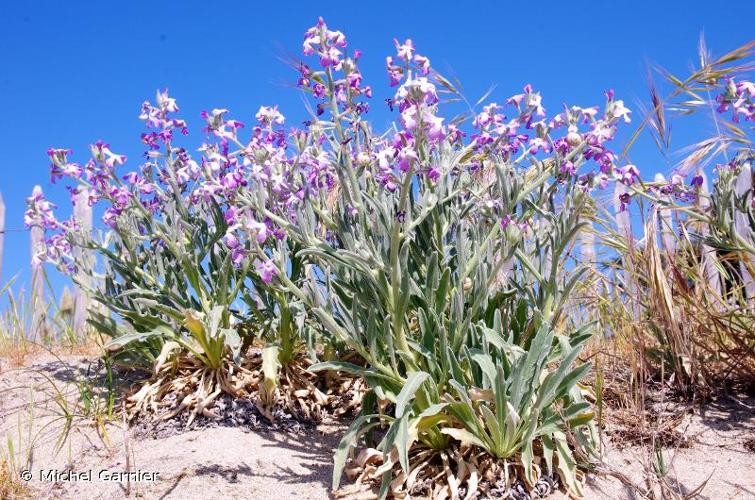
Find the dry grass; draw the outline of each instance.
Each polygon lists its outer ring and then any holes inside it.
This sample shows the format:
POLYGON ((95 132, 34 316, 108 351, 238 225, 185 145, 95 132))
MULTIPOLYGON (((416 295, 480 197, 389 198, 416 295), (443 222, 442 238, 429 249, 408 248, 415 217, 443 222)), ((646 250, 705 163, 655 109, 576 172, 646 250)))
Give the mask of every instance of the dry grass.
POLYGON ((6 460, 0 460, 0 498, 10 500, 31 498, 30 493, 24 484, 18 480, 12 472, 12 469, 6 460))
POLYGON ((7 368, 18 368, 26 365, 26 359, 44 350, 37 345, 25 342, 21 343, 10 341, 0 338, 0 370, 7 368))
POLYGON ((0 370, 11 368, 20 368, 28 364, 28 359, 33 358, 42 353, 47 352, 57 356, 67 356, 72 355, 77 356, 100 357, 103 353, 101 340, 90 336, 75 344, 65 344, 55 343, 47 345, 43 345, 27 341, 18 342, 0 337, 0 370))

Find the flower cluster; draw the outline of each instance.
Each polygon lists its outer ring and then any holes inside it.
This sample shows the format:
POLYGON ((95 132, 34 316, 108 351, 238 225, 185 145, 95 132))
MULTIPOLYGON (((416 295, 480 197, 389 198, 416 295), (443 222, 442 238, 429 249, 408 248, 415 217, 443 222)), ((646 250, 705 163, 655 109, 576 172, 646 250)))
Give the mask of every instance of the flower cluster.
POLYGON ((430 64, 429 59, 416 53, 412 41, 408 39, 402 44, 395 40, 399 65, 394 65, 394 61, 390 56, 387 60, 388 71, 392 86, 402 83, 397 90, 391 104, 397 106, 401 116, 401 121, 407 133, 415 135, 424 133, 429 143, 436 144, 445 138, 446 133, 443 123, 444 119, 438 116, 436 105, 439 101, 435 85, 427 77, 430 72, 430 64), (405 77, 403 84, 397 74, 405 77))
POLYGON ((139 118, 145 121, 149 130, 141 135, 142 142, 148 146, 152 151, 160 149, 160 144, 169 145, 173 138, 173 134, 174 130, 180 130, 181 135, 188 135, 187 123, 183 120, 177 119, 170 117, 170 114, 179 111, 176 101, 168 95, 168 89, 163 91, 157 91, 156 96, 156 105, 152 105, 150 102, 146 101, 142 104, 141 112, 139 118))
POLYGON ((308 91, 319 101, 316 108, 318 116, 323 114, 328 104, 328 99, 333 99, 341 112, 350 111, 360 115, 369 111, 369 105, 365 102, 358 102, 354 99, 362 95, 368 98, 372 97, 372 90, 370 86, 363 86, 363 77, 357 66, 358 61, 361 56, 361 51, 355 50, 350 58, 343 50, 347 45, 347 40, 342 32, 329 30, 323 19, 319 18, 317 24, 305 32, 303 47, 303 55, 308 56, 317 55, 322 70, 314 71, 304 62, 300 63, 298 69, 300 76, 297 83, 299 87, 308 91), (342 73, 343 78, 337 78, 335 73, 342 73))
POLYGON ((57 230, 60 226, 52 210, 57 207, 45 198, 40 186, 35 186, 31 195, 27 200, 27 209, 24 214, 24 223, 27 228, 36 227, 40 227, 46 230, 57 230))
POLYGON ((578 181, 585 190, 596 187, 605 188, 611 179, 629 185, 639 180, 639 173, 634 165, 616 166, 616 156, 605 144, 614 138, 619 119, 629 124, 631 112, 624 106, 623 101, 613 99, 613 91, 606 92, 607 101, 604 115, 599 117, 599 108, 595 106, 586 108, 576 106, 566 107, 564 111, 548 119, 540 95, 529 84, 524 87, 523 92, 506 99, 505 103, 515 108, 515 115, 510 120, 504 113, 504 106, 494 103, 486 105, 473 121, 473 125, 477 130, 472 136, 476 149, 487 154, 495 154, 509 160, 519 154, 535 155, 556 153, 560 159, 559 172, 564 179, 577 176, 578 166, 582 160, 590 160, 597 164, 598 169, 579 176, 578 181), (586 125, 588 130, 579 130, 586 125), (561 133, 558 129, 567 129, 561 133))
POLYGON ((739 122, 741 117, 746 121, 755 121, 755 103, 753 100, 755 97, 755 83, 748 81, 735 82, 733 78, 728 78, 723 92, 717 96, 716 100, 718 104, 717 111, 723 113, 732 110, 732 121, 739 122))
MULTIPOLYGON (((432 69, 428 58, 418 53, 412 40, 395 41, 396 54, 385 59, 389 82, 396 92, 386 101, 399 115, 399 128, 390 136, 376 137, 362 121, 368 106, 359 99, 372 96, 372 89, 364 83, 357 65, 361 52, 346 53, 347 38, 320 20, 304 34, 303 55, 317 57, 316 68, 300 62, 298 86, 316 99, 316 116, 301 129, 285 129, 286 119, 277 106, 261 106, 254 117, 256 123, 250 128, 221 108, 201 112, 207 136, 194 159, 187 149, 174 145, 175 134, 188 135, 187 122, 175 116, 180 107, 166 90, 157 92, 155 102, 143 102, 139 116, 147 129, 141 136, 147 160, 134 171, 115 173, 127 160, 100 140, 91 147, 92 158, 83 165, 69 161, 71 150, 49 149, 52 181, 68 178, 73 198, 84 192, 90 206, 103 202, 103 223, 117 231, 122 217, 133 213, 161 219, 166 202, 175 199, 188 214, 200 214, 212 206, 220 207, 228 230, 221 241, 237 268, 252 263, 265 284, 271 282, 279 272, 271 248, 288 237, 279 217, 294 225, 308 202, 327 199, 345 181, 360 189, 374 180, 390 194, 414 179, 432 186, 442 175, 456 175, 458 171, 442 172, 438 158, 442 147, 472 151, 459 166, 475 173, 490 156, 525 165, 544 154, 554 159, 560 182, 577 182, 585 191, 617 181, 631 186, 640 176, 634 165, 619 166, 607 143, 613 139, 619 122, 629 122, 630 111, 609 90, 603 114, 598 107, 569 107, 548 118, 540 93, 527 84, 522 92, 505 100, 505 104, 490 103, 483 106, 466 131, 461 123, 448 124, 440 113, 439 87, 446 84, 432 69), (252 196, 263 201, 264 208, 251 209, 244 200, 252 196), (598 169, 580 172, 587 161, 596 165, 598 169), (318 119, 328 110, 329 120, 318 119)), ((46 230, 57 234, 62 241, 73 226, 58 223, 41 197, 30 198, 30 224, 40 220, 46 230)), ((501 208, 485 194, 483 201, 494 211, 501 208)), ((736 86, 737 96, 750 92, 747 86, 736 86)), ((328 238, 327 228, 320 224, 324 238, 328 238)), ((526 220, 516 223, 526 228, 526 220)))
POLYGON ((53 184, 58 180, 64 177, 70 177, 76 179, 80 178, 83 172, 82 168, 79 164, 68 162, 68 155, 72 154, 72 150, 68 149, 57 149, 49 148, 47 154, 51 161, 50 169, 51 177, 51 181, 53 184))
POLYGON ((54 214, 55 205, 46 199, 40 186, 35 186, 31 195, 27 200, 27 209, 24 214, 25 227, 41 229, 44 233, 43 247, 37 249, 37 253, 33 254, 31 263, 33 268, 39 267, 44 261, 53 261, 62 269, 70 273, 75 272, 75 263, 71 255, 72 247, 71 242, 68 236, 78 230, 79 226, 76 220, 72 218, 67 221, 59 221, 54 214))
POLYGON ((656 178, 656 186, 650 186, 650 190, 656 192, 665 197, 670 197, 683 202, 687 202, 696 200, 698 195, 697 193, 702 184, 703 179, 700 175, 693 176, 689 184, 686 183, 685 176, 675 171, 667 182, 662 177, 656 178))

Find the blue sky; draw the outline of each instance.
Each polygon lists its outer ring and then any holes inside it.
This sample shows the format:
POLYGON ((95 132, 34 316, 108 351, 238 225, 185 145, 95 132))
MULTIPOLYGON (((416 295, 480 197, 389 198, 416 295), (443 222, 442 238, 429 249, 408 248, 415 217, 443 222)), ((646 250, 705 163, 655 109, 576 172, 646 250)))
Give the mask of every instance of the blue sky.
MULTIPOLYGON (((647 71, 652 62, 684 76, 696 58, 697 39, 703 30, 710 49, 719 55, 752 39, 755 2, 734 2, 724 9, 711 2, 682 1, 652 2, 493 2, 191 2, 89 2, 75 1, 0 2, 0 149, 5 157, 0 172, 0 189, 7 205, 6 228, 21 229, 25 198, 38 183, 53 201, 67 207, 67 195, 62 186, 50 184, 46 151, 49 146, 74 148, 76 161, 86 161, 87 145, 101 138, 115 151, 128 155, 131 168, 137 167, 143 148, 138 139, 143 126, 137 117, 142 100, 153 99, 156 88, 168 87, 190 125, 192 145, 201 142, 199 111, 216 107, 229 107, 234 118, 249 122, 260 105, 278 103, 293 125, 303 118, 300 94, 286 85, 297 77, 280 59, 299 54, 303 32, 322 14, 331 28, 345 31, 351 47, 363 50, 362 71, 375 90, 372 117, 377 129, 392 120, 381 101, 390 94, 384 70, 384 57, 393 53, 392 38, 411 38, 439 72, 459 78, 470 101, 476 101, 492 84, 497 86, 490 99, 500 101, 529 83, 542 92, 546 109, 555 110, 564 102, 584 106, 603 103, 603 91, 610 87, 634 110, 638 101, 647 102, 647 71)), ((20 230, 6 233, 2 281, 20 272, 20 282, 28 281, 28 234, 20 230)), ((642 141, 631 157, 645 175, 670 170, 674 159, 657 155, 650 141, 642 141)))

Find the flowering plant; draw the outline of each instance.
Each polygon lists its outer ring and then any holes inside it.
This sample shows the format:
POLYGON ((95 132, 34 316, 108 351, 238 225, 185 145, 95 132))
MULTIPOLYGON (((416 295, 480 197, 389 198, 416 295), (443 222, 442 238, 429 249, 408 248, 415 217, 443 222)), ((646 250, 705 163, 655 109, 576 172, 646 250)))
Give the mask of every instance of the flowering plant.
MULTIPOLYGON (((383 492, 411 491, 419 473, 435 477, 434 459, 454 457, 459 481, 449 476, 445 487, 452 493, 464 479, 471 493, 482 487, 468 471, 473 466, 497 477, 511 477, 507 460, 517 458, 527 482, 533 487, 540 475, 540 454, 547 473, 558 474, 569 490, 579 493, 575 460, 587 460, 596 445, 591 412, 578 383, 590 365, 573 366, 590 333, 590 325, 568 326, 563 308, 582 272, 564 267, 566 251, 582 226, 580 219, 592 191, 617 181, 632 186, 639 176, 634 165, 620 165, 609 146, 619 123, 630 121, 630 111, 608 90, 604 110, 574 106, 548 117, 540 94, 529 85, 501 105, 488 103, 470 124, 441 116, 442 96, 457 92, 408 41, 395 41, 397 55, 386 60, 389 83, 396 91, 386 104, 399 115, 395 129, 382 136, 373 132, 366 117, 373 92, 359 73, 360 51, 347 52, 347 38, 321 20, 304 35, 303 54, 316 57, 315 65, 298 64, 298 86, 316 102, 305 130, 283 130, 285 119, 277 107, 261 107, 249 135, 242 134, 245 125, 223 108, 201 113, 211 138, 200 147, 200 161, 173 143, 175 133, 187 133, 187 123, 172 116, 179 108, 166 92, 158 92, 156 104, 144 103, 141 116, 149 128, 142 136, 148 161, 137 171, 118 177, 114 169, 126 161, 102 143, 93 145, 93 159, 83 167, 68 161, 69 151, 51 150, 53 178, 68 176, 77 181, 72 193, 107 205, 103 220, 112 230, 102 242, 77 232, 77 221, 58 222, 41 196, 30 199, 29 224, 43 224, 50 232, 44 257, 72 271, 78 266, 70 247, 84 244, 105 258, 108 271, 94 295, 123 321, 97 317, 94 323, 114 336, 114 344, 143 341, 153 351, 158 375, 177 346, 190 351, 203 367, 168 390, 199 379, 198 395, 186 396, 176 412, 191 404, 202 414, 222 390, 236 394, 248 383, 261 382, 252 371, 228 368, 229 354, 245 356, 242 341, 259 333, 269 342, 262 356, 261 401, 273 404, 279 373, 285 373, 307 343, 313 360, 324 345, 326 357, 311 371, 336 370, 363 377, 369 385, 360 414, 338 449, 334 482, 336 488, 350 449, 376 425, 389 425, 378 447, 383 492), (345 355, 356 355, 360 362, 344 362, 345 355)), ((143 407, 166 390, 148 383, 136 398, 143 407)), ((300 371, 297 380, 312 385, 300 371)))
MULTIPOLYGON (((83 167, 70 161, 71 150, 50 150, 52 181, 68 178, 72 202, 104 207, 102 220, 111 230, 99 239, 83 232, 75 216, 66 221, 58 221, 49 202, 37 191, 31 196, 26 217, 28 225, 40 225, 48 231, 44 252, 35 257, 35 264, 50 260, 76 279, 87 276, 81 284, 98 283, 88 292, 107 308, 107 314, 92 310, 90 319, 99 330, 113 337, 107 347, 133 362, 143 360, 166 369, 171 367, 163 361, 178 348, 190 352, 201 367, 222 374, 230 356, 237 363, 255 338, 282 343, 281 359, 288 363, 300 349, 299 333, 311 331, 304 324, 303 311, 270 285, 279 271, 272 259, 291 253, 277 233, 235 202, 238 190, 248 182, 247 166, 228 153, 228 140, 242 124, 233 122, 228 132, 219 122, 222 110, 205 113, 209 132, 221 139, 219 143, 206 142, 200 149, 203 158, 195 161, 186 149, 175 145, 174 133, 188 134, 186 122, 173 117, 179 106, 166 92, 158 92, 155 105, 145 101, 140 117, 148 127, 141 140, 147 147, 146 162, 137 170, 121 174, 115 172, 127 159, 112 152, 107 144, 98 142, 92 146, 92 158, 83 167), (100 256, 106 269, 101 273, 81 259, 75 248, 86 248, 100 256), (114 312, 120 320, 110 318, 114 312)), ((237 395, 248 380, 229 384, 218 375, 217 383, 209 382, 204 394, 214 396, 193 407, 199 411, 217 396, 217 387, 237 395)), ((294 256, 287 260, 291 263, 289 280, 303 272, 294 256)), ((263 140, 258 133, 254 140, 262 150, 274 143, 273 135, 263 140)), ((268 373, 265 378, 274 381, 278 373, 268 373)))
MULTIPOLYGON (((389 81, 397 90, 387 104, 398 111, 401 127, 387 136, 375 136, 365 121, 367 89, 358 70, 359 50, 345 56, 346 38, 321 21, 305 33, 304 55, 319 55, 320 69, 301 63, 299 85, 316 100, 316 113, 306 131, 296 133, 296 150, 290 159, 276 159, 276 167, 298 198, 289 204, 271 203, 251 194, 268 191, 269 179, 239 199, 277 224, 328 277, 325 292, 312 286, 308 292, 281 275, 280 282, 303 302, 335 338, 366 361, 366 367, 336 360, 316 364, 311 370, 339 370, 363 376, 372 388, 363 401, 362 413, 345 436, 337 454, 334 484, 336 488, 350 448, 358 444, 358 437, 384 422, 390 426, 379 446, 383 492, 411 491, 417 478, 410 470, 435 472, 429 465, 434 456, 460 445, 462 450, 483 449, 495 458, 521 457, 526 479, 534 485, 538 475, 532 461, 536 442, 541 444, 549 471, 558 472, 569 489, 579 491, 568 436, 574 436, 582 458, 595 449, 589 410, 576 383, 590 365, 571 366, 590 332, 585 327, 570 335, 559 330, 565 302, 581 273, 566 276, 562 267, 565 251, 580 228, 579 217, 591 190, 615 180, 632 185, 638 178, 634 166, 619 166, 607 145, 620 121, 629 121, 629 111, 608 92, 606 109, 571 107, 547 120, 540 95, 529 86, 507 101, 515 116, 507 120, 502 107, 491 103, 476 117, 468 134, 455 119, 447 125, 440 113, 441 93, 455 89, 431 68, 428 58, 417 53, 412 41, 396 42, 397 56, 386 59, 389 81), (393 412, 378 411, 390 402, 393 412)), ((462 451, 458 467, 471 458, 462 451)))

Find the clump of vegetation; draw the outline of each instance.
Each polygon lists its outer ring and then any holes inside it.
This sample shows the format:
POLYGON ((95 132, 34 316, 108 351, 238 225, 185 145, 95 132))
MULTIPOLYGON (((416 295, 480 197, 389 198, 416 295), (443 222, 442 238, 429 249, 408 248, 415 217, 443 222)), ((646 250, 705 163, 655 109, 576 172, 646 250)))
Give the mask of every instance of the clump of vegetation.
POLYGON ((661 70, 664 77, 674 88, 662 98, 654 85, 651 90, 653 108, 634 135, 647 128, 666 154, 670 147, 670 121, 673 114, 696 117, 704 123, 710 123, 717 133, 683 149, 684 154, 667 182, 662 176, 631 191, 644 215, 642 239, 627 240, 620 229, 608 224, 603 242, 619 254, 613 270, 624 293, 618 297, 628 314, 618 316, 625 324, 618 324, 616 318, 604 317, 601 321, 631 340, 637 359, 634 363, 637 387, 642 388, 646 379, 671 383, 682 395, 708 394, 713 387, 740 383, 751 384, 755 375, 755 235, 752 166, 754 156, 752 144, 753 99, 755 87, 743 77, 751 69, 752 43, 716 59, 712 59, 701 40, 700 67, 684 80, 661 70), (709 165, 714 165, 715 177, 710 185, 705 171, 709 165))
MULTIPOLYGON (((90 324, 109 339, 106 347, 113 362, 148 368, 153 374, 129 400, 130 413, 214 418, 213 404, 223 394, 254 399, 260 412, 271 420, 280 408, 315 419, 331 398, 326 383, 337 373, 360 379, 360 411, 335 452, 334 490, 343 476, 376 484, 382 497, 420 494, 469 498, 523 484, 530 491, 560 483, 569 494, 580 495, 584 471, 598 459, 600 448, 592 401, 602 402, 602 381, 593 391, 582 382, 592 365, 579 356, 596 331, 614 331, 646 365, 671 372, 678 387, 691 387, 707 376, 711 358, 728 368, 753 365, 752 300, 744 273, 751 275, 755 228, 751 187, 739 191, 735 180, 752 162, 751 143, 744 132, 731 126, 732 136, 709 142, 684 162, 687 167, 724 153, 735 142, 740 149, 721 170, 713 192, 706 194, 697 175, 686 185, 679 173, 668 182, 642 183, 636 166, 622 162, 610 146, 619 124, 631 122, 630 111, 608 90, 603 108, 571 106, 547 116, 541 96, 529 85, 501 105, 489 102, 469 116, 443 117, 444 104, 459 97, 455 86, 436 71, 410 40, 396 43, 396 55, 387 59, 388 78, 395 92, 386 102, 399 117, 391 131, 376 134, 367 119, 372 91, 359 72, 360 51, 348 52, 345 34, 330 30, 322 19, 305 33, 302 53, 309 58, 298 65, 298 86, 311 100, 312 115, 304 129, 284 129, 285 118, 276 106, 261 106, 250 129, 221 108, 201 113, 207 134, 196 155, 182 142, 189 129, 166 90, 141 107, 146 162, 133 171, 122 171, 127 159, 100 141, 91 146, 91 158, 81 166, 67 149, 50 149, 52 178, 66 178, 77 203, 101 204, 108 233, 94 238, 75 217, 60 222, 40 192, 29 198, 28 223, 47 230, 46 247, 39 257, 67 272, 103 307, 91 312, 90 324), (594 262, 571 259, 578 235, 594 232, 587 224, 598 219, 595 192, 619 185, 618 213, 626 212, 634 195, 652 202, 642 245, 624 228, 606 223, 602 246, 617 253, 619 268, 600 276, 594 262), (738 283, 712 296, 699 280, 710 275, 707 247, 736 256, 740 271, 738 283), (670 252, 667 219, 658 214, 678 212, 677 250, 670 252), (77 248, 93 252, 103 265, 94 267, 77 248), (587 292, 597 296, 589 311, 581 299, 587 292)), ((671 97, 700 95, 722 87, 718 109, 753 121, 753 84, 726 80, 721 66, 749 55, 749 48, 710 62, 685 83, 668 76, 680 89, 671 97)), ((666 144, 665 103, 654 94, 654 109, 647 121, 666 144)), ((720 264, 722 284, 735 278, 720 264)), ((644 383, 644 367, 634 375, 644 383)))
POLYGON ((0 460, 0 497, 5 498, 19 499, 26 498, 32 498, 24 484, 23 484, 12 474, 10 466, 6 460, 0 460))

